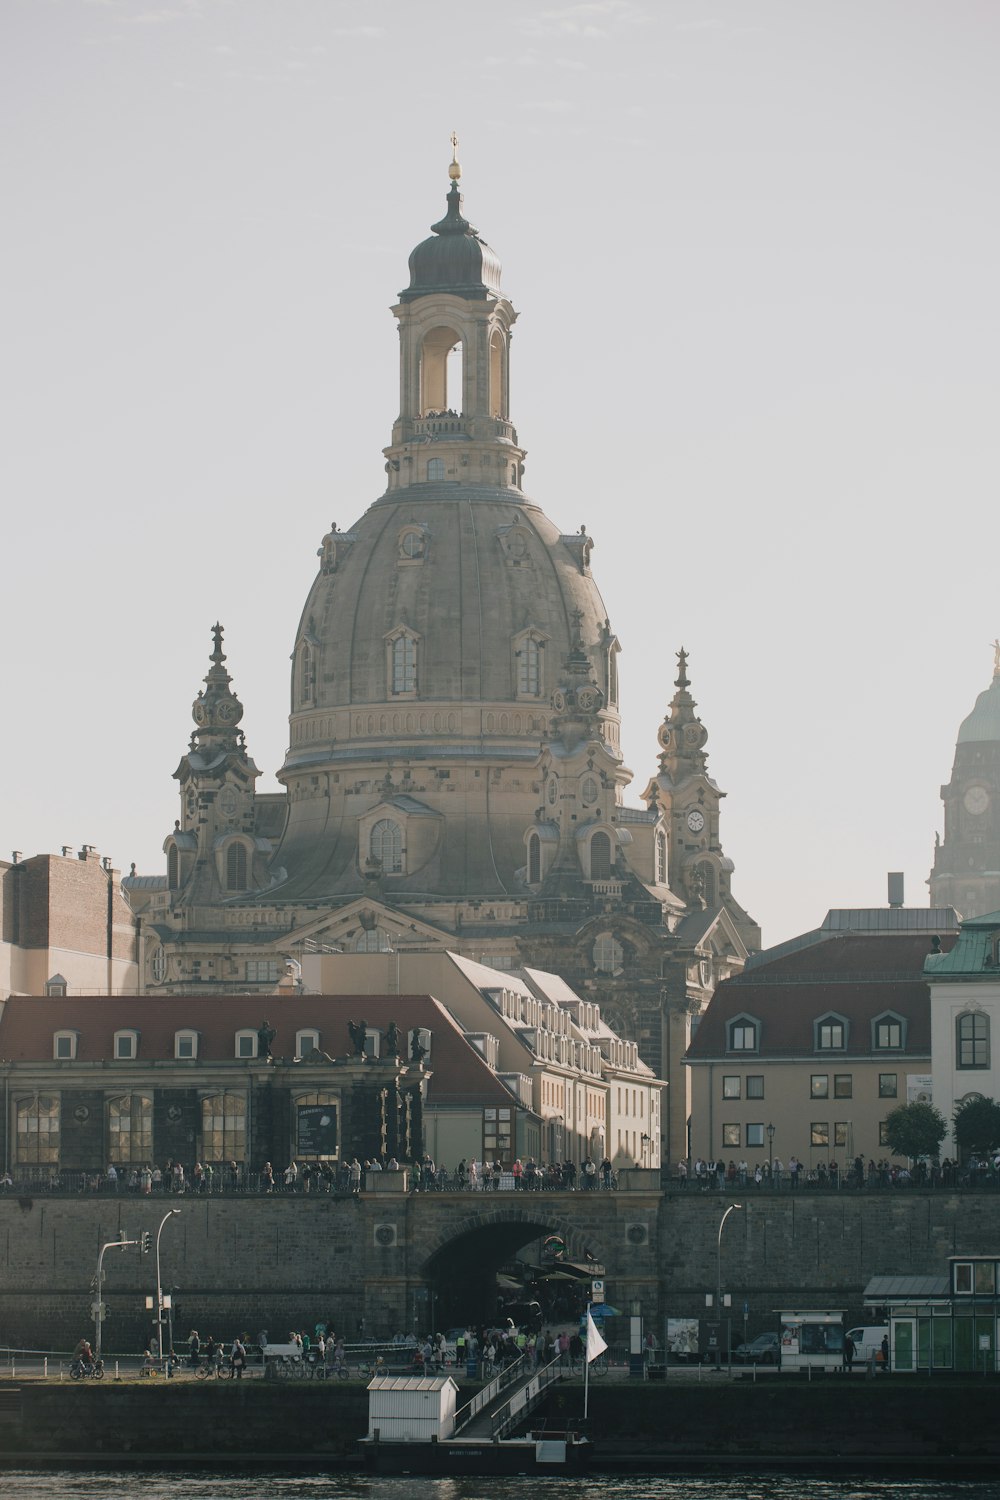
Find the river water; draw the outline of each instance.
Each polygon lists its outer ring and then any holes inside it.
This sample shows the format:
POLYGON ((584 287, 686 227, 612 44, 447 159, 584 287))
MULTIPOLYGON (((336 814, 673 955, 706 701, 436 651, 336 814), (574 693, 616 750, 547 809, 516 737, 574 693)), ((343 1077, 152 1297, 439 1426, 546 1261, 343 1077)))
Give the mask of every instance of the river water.
POLYGON ((720 1477, 665 1477, 649 1476, 534 1479, 406 1478, 291 1476, 256 1473, 234 1477, 164 1471, 127 1474, 119 1472, 13 1472, 0 1475, 0 1494, 4 1500, 417 1500, 529 1500, 1000 1500, 1000 1480, 893 1479, 838 1476, 826 1479, 758 1473, 720 1477))

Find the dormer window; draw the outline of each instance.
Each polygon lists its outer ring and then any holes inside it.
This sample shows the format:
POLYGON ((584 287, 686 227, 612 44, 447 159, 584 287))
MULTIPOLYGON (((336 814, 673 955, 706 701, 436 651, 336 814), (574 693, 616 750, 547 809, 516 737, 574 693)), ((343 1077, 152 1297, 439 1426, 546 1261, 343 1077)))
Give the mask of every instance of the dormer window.
POLYGON ((240 1059, 252 1059, 258 1057, 258 1035, 256 1030, 243 1029, 235 1033, 235 1058, 240 1059))
POLYGON ((728 1023, 727 1050, 734 1052, 755 1052, 759 1051, 760 1033, 760 1024, 757 1019, 746 1015, 740 1015, 728 1023))
MULTIPOLYGON (((424 527, 416 525, 411 525, 404 528, 400 533, 398 540, 398 553, 399 561, 403 563, 413 563, 422 561, 426 548, 426 537, 424 527)), ((433 462, 443 462, 437 459, 433 462)))
POLYGON ((387 874, 403 873, 402 844, 402 831, 400 825, 392 819, 382 818, 377 821, 372 828, 370 840, 370 854, 372 859, 380 864, 383 872, 387 874))
POLYGON ((296 1033, 295 1056, 299 1059, 306 1057, 314 1050, 320 1050, 320 1033, 316 1030, 308 1030, 301 1030, 296 1033))
POLYGON ((905 1018, 895 1013, 888 1012, 872 1020, 872 1047, 876 1051, 901 1050, 905 1047, 907 1024, 905 1018))
POLYGON ((237 841, 230 844, 226 852, 226 886, 229 891, 243 891, 247 889, 247 878, 248 862, 246 845, 237 841))
POLYGON ((611 878, 611 843, 608 834, 601 832, 597 832, 592 836, 589 847, 590 859, 590 880, 606 880, 611 878))
POLYGON ((834 1014, 823 1017, 814 1023, 814 1047, 816 1051, 842 1051, 846 1048, 849 1030, 847 1018, 834 1014))
POLYGON ((79 1034, 75 1031, 67 1030, 55 1032, 53 1039, 53 1060, 75 1060, 77 1056, 77 1046, 79 1034))
POLYGON ((56 974, 46 981, 44 987, 44 992, 46 996, 66 996, 68 993, 68 981, 60 974, 56 974))
POLYGON ((180 1060, 193 1060, 198 1058, 198 1043, 199 1035, 196 1030, 184 1029, 175 1033, 174 1058, 180 1060))
POLYGON ((134 1030, 121 1030, 115 1032, 113 1040, 113 1055, 115 1060, 122 1061, 131 1061, 137 1058, 139 1033, 134 1030))

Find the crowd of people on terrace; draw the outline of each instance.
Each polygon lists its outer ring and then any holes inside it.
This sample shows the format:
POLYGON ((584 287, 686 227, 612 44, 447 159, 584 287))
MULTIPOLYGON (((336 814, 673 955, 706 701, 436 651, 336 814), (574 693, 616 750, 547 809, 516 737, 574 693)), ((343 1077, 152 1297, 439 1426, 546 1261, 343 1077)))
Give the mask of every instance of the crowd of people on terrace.
POLYGON ((710 1160, 699 1157, 679 1160, 673 1174, 673 1184, 683 1189, 691 1185, 705 1192, 750 1187, 778 1190, 805 1187, 827 1189, 851 1188, 857 1189, 920 1187, 943 1188, 1000 1188, 1000 1151, 992 1157, 971 1158, 964 1165, 948 1157, 936 1163, 919 1159, 910 1168, 885 1158, 877 1160, 858 1155, 842 1164, 833 1159, 804 1163, 792 1154, 786 1166, 778 1156, 768 1161, 751 1163, 721 1157, 710 1160))

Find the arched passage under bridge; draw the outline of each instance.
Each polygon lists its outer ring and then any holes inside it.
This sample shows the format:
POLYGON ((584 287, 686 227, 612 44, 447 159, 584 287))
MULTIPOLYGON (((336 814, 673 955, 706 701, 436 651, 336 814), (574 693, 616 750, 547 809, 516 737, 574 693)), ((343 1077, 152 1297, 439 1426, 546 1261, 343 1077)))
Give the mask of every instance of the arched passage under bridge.
POLYGON ((528 1194, 515 1206, 487 1210, 469 1217, 465 1225, 448 1236, 428 1255, 423 1268, 423 1298, 428 1322, 440 1329, 450 1326, 499 1322, 512 1313, 517 1324, 527 1320, 518 1313, 529 1302, 538 1302, 544 1319, 570 1319, 583 1307, 592 1274, 604 1274, 604 1259, 599 1236, 590 1235, 558 1213, 547 1212, 557 1205, 528 1194), (557 1238, 561 1249, 557 1255, 544 1249, 546 1239, 557 1238), (533 1247, 522 1261, 518 1253, 533 1247))

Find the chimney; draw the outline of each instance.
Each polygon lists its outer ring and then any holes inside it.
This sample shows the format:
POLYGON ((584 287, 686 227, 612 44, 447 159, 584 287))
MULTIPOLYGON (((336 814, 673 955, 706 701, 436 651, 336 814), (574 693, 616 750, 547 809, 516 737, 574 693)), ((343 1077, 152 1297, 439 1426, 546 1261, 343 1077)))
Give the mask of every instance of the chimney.
POLYGON ((888 903, 890 907, 895 909, 902 908, 904 904, 904 872, 889 872, 887 877, 888 887, 888 903))

